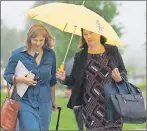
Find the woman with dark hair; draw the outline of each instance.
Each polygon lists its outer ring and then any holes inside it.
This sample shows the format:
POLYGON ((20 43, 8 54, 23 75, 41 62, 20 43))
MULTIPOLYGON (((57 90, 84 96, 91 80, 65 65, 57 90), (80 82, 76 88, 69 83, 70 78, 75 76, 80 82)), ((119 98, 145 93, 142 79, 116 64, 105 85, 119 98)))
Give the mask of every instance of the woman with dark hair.
POLYGON ((15 91, 12 95, 12 99, 17 100, 15 99, 19 100, 20 104, 20 110, 18 115, 19 123, 19 130, 48 130, 50 122, 52 110, 56 108, 55 100, 55 96, 56 74, 56 59, 54 51, 51 49, 53 45, 54 38, 53 38, 45 27, 41 24, 35 24, 28 30, 26 41, 24 46, 13 51, 6 68, 4 73, 4 77, 7 82, 12 85, 14 84, 23 83, 29 86, 23 97, 20 97, 15 91), (35 75, 34 79, 32 79, 26 76, 22 77, 15 75, 15 69, 19 60, 20 60, 27 69, 28 70, 35 75))
POLYGON ((79 46, 83 49, 75 55, 75 59, 71 74, 70 76, 65 76, 65 71, 59 70, 57 71, 56 76, 61 80, 63 84, 70 86, 73 86, 71 96, 67 106, 69 108, 76 108, 77 106, 81 106, 82 108, 82 115, 85 125, 87 129, 112 130, 121 130, 123 124, 121 120, 120 119, 113 121, 107 121, 106 116, 104 89, 104 84, 115 81, 121 84, 123 81, 122 76, 125 80, 126 78, 127 72, 124 65, 123 61, 117 47, 106 44, 106 38, 101 35, 95 33, 84 29, 82 29, 82 44, 79 46))

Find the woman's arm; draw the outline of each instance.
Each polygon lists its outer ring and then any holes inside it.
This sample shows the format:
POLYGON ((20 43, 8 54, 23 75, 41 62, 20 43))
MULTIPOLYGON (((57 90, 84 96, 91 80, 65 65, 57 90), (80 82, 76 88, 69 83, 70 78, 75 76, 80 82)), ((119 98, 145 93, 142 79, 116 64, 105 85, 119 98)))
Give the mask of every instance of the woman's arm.
POLYGON ((10 57, 7 65, 4 72, 4 79, 11 85, 15 84, 14 83, 14 80, 15 70, 18 60, 17 61, 17 56, 12 53, 11 57, 10 57))
POLYGON ((30 78, 26 77, 20 77, 15 75, 15 69, 17 65, 18 61, 18 55, 14 53, 12 53, 11 57, 9 59, 8 64, 4 72, 4 79, 11 85, 18 83, 23 83, 29 85, 35 86, 37 82, 30 78))
POLYGON ((127 75, 127 70, 126 69, 122 58, 117 47, 115 47, 115 51, 118 63, 118 68, 121 76, 127 81, 128 80, 127 75))
POLYGON ((56 85, 55 85, 51 87, 51 94, 52 100, 52 104, 56 109, 55 105, 56 107, 56 101, 55 97, 56 85))
POLYGON ((73 86, 74 84, 74 79, 73 75, 75 72, 76 68, 77 54, 76 54, 74 58, 74 60, 72 70, 70 75, 65 77, 65 80, 60 82, 63 84, 69 86, 73 86))
POLYGON ((57 107, 56 106, 55 94, 56 90, 56 82, 57 84, 56 75, 56 57, 54 51, 53 53, 53 59, 52 68, 52 72, 51 70, 52 77, 50 81, 51 91, 52 103, 53 109, 54 111, 57 107))
POLYGON ((52 88, 55 84, 56 85, 57 82, 56 77, 56 56, 53 50, 53 57, 52 55, 53 60, 51 73, 51 77, 52 77, 49 83, 50 83, 50 85, 52 88))
POLYGON ((31 86, 36 86, 37 82, 38 81, 33 80, 32 78, 26 77, 22 77, 16 76, 14 75, 13 79, 15 80, 13 80, 15 84, 19 83, 23 83, 29 85, 27 86, 33 85, 31 86))

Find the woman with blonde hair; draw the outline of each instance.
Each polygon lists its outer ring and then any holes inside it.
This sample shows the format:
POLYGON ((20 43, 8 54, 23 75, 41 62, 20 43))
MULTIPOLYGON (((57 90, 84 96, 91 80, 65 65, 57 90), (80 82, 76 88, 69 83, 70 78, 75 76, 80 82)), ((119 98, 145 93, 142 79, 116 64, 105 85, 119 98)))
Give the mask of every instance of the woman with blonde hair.
POLYGON ((32 25, 27 34, 26 43, 25 41, 25 46, 24 46, 13 51, 6 68, 4 73, 4 77, 7 82, 12 85, 16 84, 21 83, 27 84, 29 86, 23 97, 21 97, 16 93, 18 92, 14 92, 12 96, 12 99, 16 100, 16 98, 19 100, 20 104, 20 109, 18 117, 19 121, 19 130, 48 130, 51 118, 52 109, 56 109, 55 98, 56 74, 55 76, 56 70, 56 57, 54 51, 50 48, 52 48, 54 39, 48 31, 44 26, 44 25, 37 23, 39 24, 36 24, 32 25), (18 61, 21 61, 27 69, 28 70, 35 75, 34 79, 32 79, 26 76, 24 77, 20 77, 16 75, 15 74, 15 69, 17 65, 18 61))

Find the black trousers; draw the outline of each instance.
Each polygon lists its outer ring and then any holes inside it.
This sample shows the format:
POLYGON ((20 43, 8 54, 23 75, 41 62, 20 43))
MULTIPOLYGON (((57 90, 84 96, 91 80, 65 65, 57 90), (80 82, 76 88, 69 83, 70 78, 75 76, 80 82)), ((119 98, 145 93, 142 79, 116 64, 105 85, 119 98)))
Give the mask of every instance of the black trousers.
POLYGON ((74 108, 74 112, 77 124, 77 125, 79 129, 79 130, 83 130, 83 124, 84 126, 83 120, 81 114, 82 116, 81 112, 82 106, 81 106, 77 108, 74 108))

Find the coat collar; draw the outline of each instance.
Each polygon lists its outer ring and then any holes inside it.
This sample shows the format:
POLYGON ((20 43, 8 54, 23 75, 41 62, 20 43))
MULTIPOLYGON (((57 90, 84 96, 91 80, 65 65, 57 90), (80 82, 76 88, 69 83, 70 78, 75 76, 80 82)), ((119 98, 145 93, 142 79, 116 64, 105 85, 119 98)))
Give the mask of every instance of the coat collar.
MULTIPOLYGON (((24 53, 24 51, 25 53, 28 49, 24 46, 20 52, 24 53)), ((51 49, 47 47, 43 49, 46 49, 44 50, 50 51, 51 49)))

